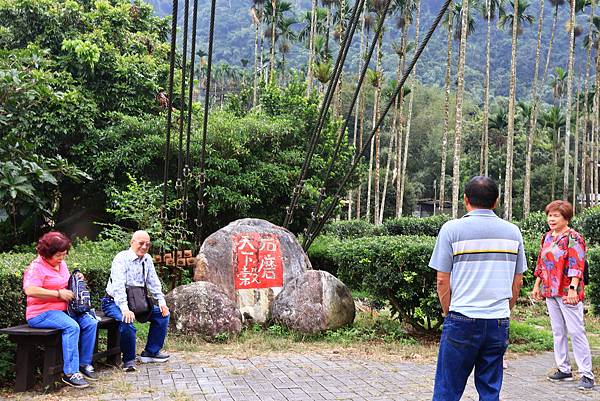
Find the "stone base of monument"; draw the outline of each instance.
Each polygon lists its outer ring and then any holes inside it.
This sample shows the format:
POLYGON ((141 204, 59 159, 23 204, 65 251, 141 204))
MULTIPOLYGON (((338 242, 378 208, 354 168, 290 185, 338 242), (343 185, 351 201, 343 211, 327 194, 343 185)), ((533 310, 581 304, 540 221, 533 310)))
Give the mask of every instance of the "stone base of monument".
POLYGON ((348 288, 339 280, 328 272, 313 270, 309 270, 297 278, 287 283, 272 303, 272 321, 300 332, 314 334, 322 331, 335 329, 352 324, 355 317, 355 306, 353 298, 348 288))
POLYGON ((213 341, 218 336, 225 334, 235 336, 241 332, 242 326, 242 316, 236 304, 230 299, 226 293, 217 286, 208 282, 201 281, 177 287, 164 297, 171 312, 170 324, 173 331, 177 333, 200 336, 207 341, 213 341))

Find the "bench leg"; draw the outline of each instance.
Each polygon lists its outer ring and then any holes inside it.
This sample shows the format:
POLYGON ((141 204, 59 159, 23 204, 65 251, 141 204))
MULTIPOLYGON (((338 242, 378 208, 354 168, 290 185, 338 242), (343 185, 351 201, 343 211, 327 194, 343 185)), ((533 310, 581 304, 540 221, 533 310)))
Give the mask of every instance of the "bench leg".
POLYGON ((16 373, 15 392, 23 392, 28 390, 34 386, 34 366, 33 359, 36 346, 29 344, 23 344, 21 343, 17 345, 16 362, 16 373))
MULTIPOLYGON (((112 325, 107 329, 107 350, 111 350, 120 347, 120 334, 118 326, 118 323, 114 322, 117 323, 112 325)), ((116 353, 107 356, 107 363, 116 366, 120 366, 122 361, 121 357, 121 353, 120 351, 116 353)))
POLYGON ((43 376, 43 384, 44 388, 50 387, 54 386, 55 382, 59 380, 62 374, 62 347, 60 341, 57 343, 51 345, 47 345, 45 351, 44 355, 43 376))

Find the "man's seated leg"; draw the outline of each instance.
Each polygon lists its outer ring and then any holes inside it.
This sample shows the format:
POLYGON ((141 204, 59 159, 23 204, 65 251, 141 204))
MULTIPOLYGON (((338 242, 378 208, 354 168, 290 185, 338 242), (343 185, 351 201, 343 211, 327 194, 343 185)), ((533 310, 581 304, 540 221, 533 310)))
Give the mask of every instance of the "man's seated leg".
POLYGON ((113 299, 106 297, 102 299, 102 309, 106 316, 114 318, 119 323, 120 341, 120 345, 122 353, 123 365, 123 369, 126 371, 135 371, 136 345, 136 329, 133 323, 124 323, 121 309, 116 305, 113 299))
POLYGON ((140 359, 142 363, 161 362, 165 362, 169 359, 169 355, 160 352, 164 344, 168 328, 170 315, 164 316, 163 318, 160 308, 154 305, 150 320, 150 325, 146 347, 142 353, 140 359))
POLYGON ((509 326, 510 323, 508 318, 504 319, 486 319, 486 331, 487 335, 483 346, 476 362, 475 369, 475 385, 479 394, 481 401, 498 401, 503 379, 503 357, 508 346, 509 326))
POLYGON ((473 369, 479 351, 480 335, 479 321, 450 312, 444 322, 438 357, 434 389, 433 401, 459 401, 464 391, 468 377, 473 369))

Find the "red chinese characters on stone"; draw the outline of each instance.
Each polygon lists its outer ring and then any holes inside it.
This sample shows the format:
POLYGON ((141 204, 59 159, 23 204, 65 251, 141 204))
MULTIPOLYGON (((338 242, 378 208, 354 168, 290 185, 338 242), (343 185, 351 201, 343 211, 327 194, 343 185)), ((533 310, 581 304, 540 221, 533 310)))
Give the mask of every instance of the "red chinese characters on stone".
POLYGON ((234 250, 233 255, 235 267, 236 265, 235 286, 236 289, 246 289, 279 287, 283 287, 283 271, 279 238, 274 234, 250 232, 237 234, 233 236, 234 250))

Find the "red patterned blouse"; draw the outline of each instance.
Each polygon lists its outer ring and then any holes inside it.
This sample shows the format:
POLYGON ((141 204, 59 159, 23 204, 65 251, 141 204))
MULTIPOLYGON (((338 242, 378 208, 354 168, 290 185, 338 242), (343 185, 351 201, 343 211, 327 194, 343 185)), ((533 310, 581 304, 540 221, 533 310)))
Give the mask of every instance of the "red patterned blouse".
POLYGON ((583 236, 571 228, 570 230, 557 236, 553 236, 551 231, 545 234, 542 240, 542 246, 539 254, 534 276, 541 279, 541 290, 542 296, 547 297, 567 296, 572 277, 576 277, 580 278, 579 284, 577 290, 581 302, 584 298, 584 289, 583 274, 585 261, 586 245, 583 236))

